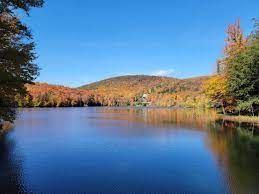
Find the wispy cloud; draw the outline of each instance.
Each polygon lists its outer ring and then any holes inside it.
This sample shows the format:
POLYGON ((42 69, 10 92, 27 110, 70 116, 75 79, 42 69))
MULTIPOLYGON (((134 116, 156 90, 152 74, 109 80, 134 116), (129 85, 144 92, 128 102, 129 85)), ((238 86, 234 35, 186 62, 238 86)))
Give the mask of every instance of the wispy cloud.
POLYGON ((175 73, 175 70, 174 69, 170 69, 164 70, 160 69, 162 70, 158 70, 152 73, 151 75, 158 76, 170 76, 175 73))

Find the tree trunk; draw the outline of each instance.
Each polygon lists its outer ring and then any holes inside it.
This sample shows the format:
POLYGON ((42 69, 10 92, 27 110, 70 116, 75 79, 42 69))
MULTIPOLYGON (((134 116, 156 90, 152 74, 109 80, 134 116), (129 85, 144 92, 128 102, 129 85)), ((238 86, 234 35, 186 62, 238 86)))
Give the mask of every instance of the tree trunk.
POLYGON ((254 109, 252 104, 251 106, 252 116, 254 116, 254 109))
POLYGON ((226 114, 224 104, 222 102, 222 109, 224 116, 226 114))

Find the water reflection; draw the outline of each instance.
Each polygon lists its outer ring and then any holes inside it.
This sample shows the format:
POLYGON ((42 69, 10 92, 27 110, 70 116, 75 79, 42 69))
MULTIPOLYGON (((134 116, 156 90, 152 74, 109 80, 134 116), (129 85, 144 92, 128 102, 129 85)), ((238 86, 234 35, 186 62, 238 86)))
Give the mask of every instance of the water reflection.
POLYGON ((226 180, 230 188, 233 193, 259 193, 259 187, 258 183, 259 173, 259 135, 258 137, 259 128, 252 124, 246 124, 231 122, 221 120, 217 120, 209 124, 209 130, 208 137, 207 141, 209 146, 215 155, 221 167, 224 174, 226 180))
POLYGON ((21 193, 25 192, 25 189, 22 182, 23 181, 22 174, 21 164, 20 157, 16 155, 17 156, 13 155, 14 150, 15 146, 15 140, 8 138, 7 135, 1 135, 0 138, 0 192, 3 193, 21 193))
MULTIPOLYGON (((102 122, 99 124, 103 124, 103 121, 107 120, 118 120, 127 121, 123 123, 126 127, 128 123, 139 123, 144 124, 147 126, 159 128, 183 128, 203 130, 207 128, 207 124, 212 121, 215 121, 217 117, 216 113, 214 111, 204 110, 198 110, 190 109, 186 110, 182 109, 176 110, 177 109, 154 108, 96 108, 95 111, 96 115, 92 115, 87 118, 101 120, 102 118, 102 122)), ((110 124, 108 122, 104 124, 110 124)))
POLYGON ((210 149, 214 153, 224 175, 227 183, 230 189, 233 193, 259 193, 259 187, 258 183, 259 177, 259 127, 252 123, 240 123, 221 120, 217 119, 217 115, 214 111, 196 110, 183 110, 161 109, 107 109, 103 112, 109 112, 102 118, 109 119, 116 119, 129 120, 133 122, 143 122, 147 125, 151 126, 169 128, 184 128, 200 130, 205 130, 208 136, 206 141, 210 149))
POLYGON ((26 189, 36 193, 70 193, 74 192, 81 193, 89 192, 94 193, 148 193, 191 193, 259 193, 259 129, 255 125, 230 122, 218 120, 214 111, 182 110, 147 108, 62 108, 60 109, 22 109, 14 131, 0 139, 0 193, 12 193, 25 192, 26 189))

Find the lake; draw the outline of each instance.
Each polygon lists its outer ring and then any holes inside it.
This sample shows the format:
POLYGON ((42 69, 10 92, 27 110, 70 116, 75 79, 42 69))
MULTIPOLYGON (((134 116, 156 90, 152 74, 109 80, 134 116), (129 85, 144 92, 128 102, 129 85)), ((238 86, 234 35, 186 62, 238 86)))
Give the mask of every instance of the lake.
POLYGON ((259 132, 256 126, 233 123, 215 119, 215 113, 207 111, 181 110, 150 108, 53 108, 31 109, 20 109, 14 129, 0 139, 0 193, 105 193, 109 194, 116 193, 149 193, 255 193, 259 193, 259 132))

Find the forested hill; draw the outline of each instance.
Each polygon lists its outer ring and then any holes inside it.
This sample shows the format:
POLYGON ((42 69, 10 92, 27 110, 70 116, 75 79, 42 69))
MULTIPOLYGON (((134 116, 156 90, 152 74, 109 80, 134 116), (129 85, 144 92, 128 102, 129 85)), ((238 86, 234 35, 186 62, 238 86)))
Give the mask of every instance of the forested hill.
POLYGON ((88 90, 92 92, 96 95, 95 99, 103 105, 113 106, 120 105, 140 105, 147 104, 145 105, 164 106, 200 106, 204 101, 204 97, 202 93, 202 86, 209 77, 207 76, 185 79, 179 79, 168 77, 153 76, 141 75, 131 75, 127 76, 121 76, 107 79, 82 86, 79 88, 88 90))
POLYGON ((122 76, 114 77, 99 81, 85 85, 80 87, 82 89, 88 89, 93 90, 102 88, 106 87, 111 88, 109 87, 115 88, 119 88, 124 90, 126 89, 122 87, 133 87, 136 89, 150 88, 154 87, 159 84, 163 83, 174 82, 178 80, 178 79, 167 77, 154 76, 142 75, 125 75, 127 76, 122 76))
POLYGON ((189 90, 195 91, 199 90, 201 85, 204 81, 208 80, 209 76, 204 76, 185 79, 180 79, 169 77, 156 76, 142 75, 128 75, 124 76, 120 76, 107 79, 81 86, 80 89, 97 90, 103 89, 108 90, 115 90, 120 89, 121 91, 126 90, 145 91, 147 92, 151 90, 153 91, 162 92, 167 92, 167 90, 172 90, 176 91, 189 90))
POLYGON ((116 77, 96 82, 77 88, 71 88, 43 83, 37 83, 33 85, 26 85, 28 93, 30 94, 25 97, 17 97, 18 106, 49 107, 72 106, 153 106, 170 107, 174 106, 189 107, 200 107, 206 105, 206 99, 203 90, 204 82, 210 77, 200 77, 185 79, 179 79, 166 77, 139 75, 135 75, 133 76, 124 76, 116 77))

